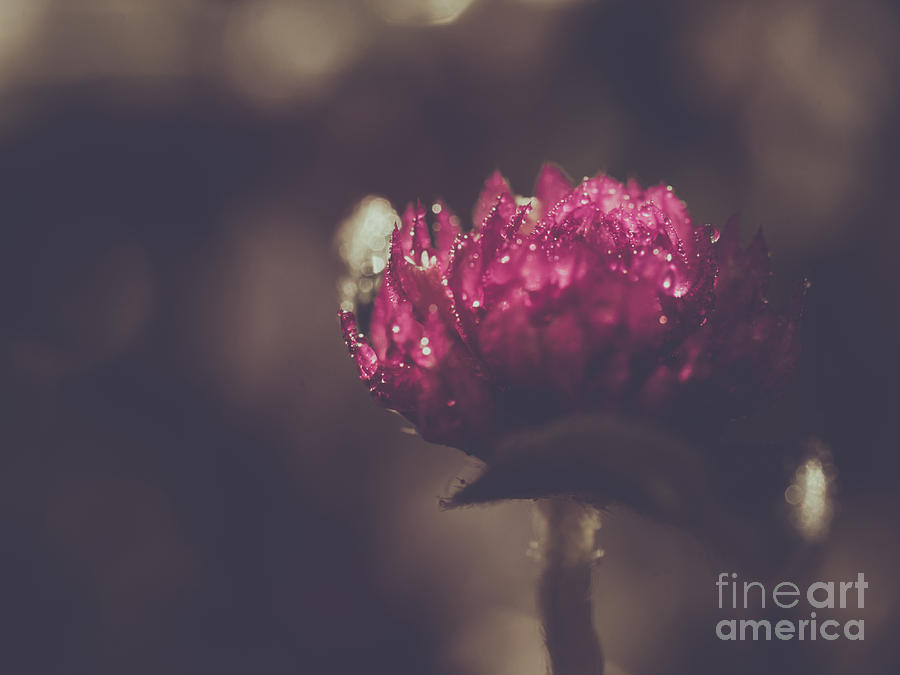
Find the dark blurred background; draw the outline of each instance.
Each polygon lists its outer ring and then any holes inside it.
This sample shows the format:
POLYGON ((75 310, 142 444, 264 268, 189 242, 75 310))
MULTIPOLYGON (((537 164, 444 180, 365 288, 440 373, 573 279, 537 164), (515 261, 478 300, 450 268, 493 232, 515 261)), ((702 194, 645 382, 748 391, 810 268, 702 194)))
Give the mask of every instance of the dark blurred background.
POLYGON ((614 673, 897 673, 900 553, 896 404, 900 336, 898 56, 900 13, 887 0, 743 0, 721 3, 604 0, 0 0, 0 463, 2 671, 16 674, 341 673, 540 675, 545 668, 532 595, 538 566, 525 555, 534 534, 526 502, 441 513, 437 501, 472 464, 463 454, 402 433, 403 421, 373 406, 345 353, 336 322, 341 261, 333 241, 338 225, 368 193, 383 195, 399 209, 409 200, 441 197, 466 216, 487 173, 498 167, 526 195, 542 160, 557 160, 576 178, 598 171, 673 184, 698 223, 720 223, 739 212, 745 237, 761 225, 774 252, 776 297, 805 273, 811 280, 798 382, 780 407, 793 426, 832 450, 840 491, 830 537, 783 578, 869 578, 865 642, 726 645, 715 640, 715 579, 723 564, 690 536, 620 512, 604 519, 605 558, 596 575, 596 620, 614 673))

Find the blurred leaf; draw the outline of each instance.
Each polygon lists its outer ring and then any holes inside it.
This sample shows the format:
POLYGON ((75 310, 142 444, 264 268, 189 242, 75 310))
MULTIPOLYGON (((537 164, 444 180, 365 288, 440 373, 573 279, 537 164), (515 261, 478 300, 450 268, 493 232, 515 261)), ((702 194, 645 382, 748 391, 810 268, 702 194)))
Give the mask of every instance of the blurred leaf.
POLYGON ((567 495, 603 508, 621 505, 651 519, 686 529, 722 552, 747 556, 764 546, 770 550, 789 550, 782 543, 798 540, 791 531, 784 507, 783 492, 786 484, 783 456, 765 449, 736 445, 709 448, 693 445, 647 423, 602 415, 580 414, 555 421, 544 427, 510 435, 499 444, 481 475, 441 503, 448 509, 508 499, 531 499, 567 495))

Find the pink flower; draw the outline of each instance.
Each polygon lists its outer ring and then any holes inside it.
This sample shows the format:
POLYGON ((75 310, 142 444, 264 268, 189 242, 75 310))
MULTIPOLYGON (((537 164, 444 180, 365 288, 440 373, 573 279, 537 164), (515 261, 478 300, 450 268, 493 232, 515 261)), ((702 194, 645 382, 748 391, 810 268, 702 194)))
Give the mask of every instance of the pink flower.
POLYGON ((432 219, 421 205, 408 207, 393 234, 389 262, 374 306, 368 340, 360 331, 354 314, 341 311, 342 330, 351 355, 377 401, 409 418, 425 439, 484 455, 500 434, 580 410, 670 417, 714 414, 733 415, 762 400, 781 387, 794 366, 800 301, 784 314, 770 309, 766 296, 769 273, 768 255, 760 233, 746 251, 739 248, 736 223, 730 222, 723 234, 711 226, 696 226, 670 186, 642 187, 599 175, 573 187, 560 170, 547 164, 539 175, 532 199, 516 198, 499 172, 488 178, 474 211, 474 227, 466 232, 444 203, 434 205, 432 219))

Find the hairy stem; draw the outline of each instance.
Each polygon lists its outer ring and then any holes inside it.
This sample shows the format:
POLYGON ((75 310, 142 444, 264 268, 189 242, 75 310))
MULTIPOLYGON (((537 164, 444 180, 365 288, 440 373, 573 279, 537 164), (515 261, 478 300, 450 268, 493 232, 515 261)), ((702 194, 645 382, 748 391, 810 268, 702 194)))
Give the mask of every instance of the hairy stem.
POLYGON ((556 497, 538 501, 537 508, 546 529, 543 545, 544 570, 539 582, 538 601, 551 668, 552 675, 602 675, 604 668, 600 643, 593 626, 591 604, 591 573, 597 556, 596 533, 599 526, 599 516, 596 510, 568 498, 556 497))

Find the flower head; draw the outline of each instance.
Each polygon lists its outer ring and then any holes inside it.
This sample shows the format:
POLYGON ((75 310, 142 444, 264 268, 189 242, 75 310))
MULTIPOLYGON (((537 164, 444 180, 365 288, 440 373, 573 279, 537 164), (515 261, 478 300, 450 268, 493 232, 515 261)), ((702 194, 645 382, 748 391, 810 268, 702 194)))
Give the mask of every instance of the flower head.
POLYGON ((474 209, 473 226, 468 232, 444 204, 408 206, 392 236, 389 260, 374 304, 368 338, 361 333, 353 313, 340 312, 344 337, 362 378, 380 403, 405 415, 428 440, 484 454, 497 435, 576 410, 654 414, 708 411, 712 405, 747 406, 780 387, 794 366, 799 301, 785 314, 770 309, 766 297, 769 274, 768 254, 760 233, 747 250, 739 248, 736 222, 730 222, 723 233, 710 226, 696 226, 670 186, 641 187, 632 180, 624 184, 602 174, 573 186, 559 169, 547 164, 539 175, 532 199, 517 198, 499 172, 489 177, 474 209))

